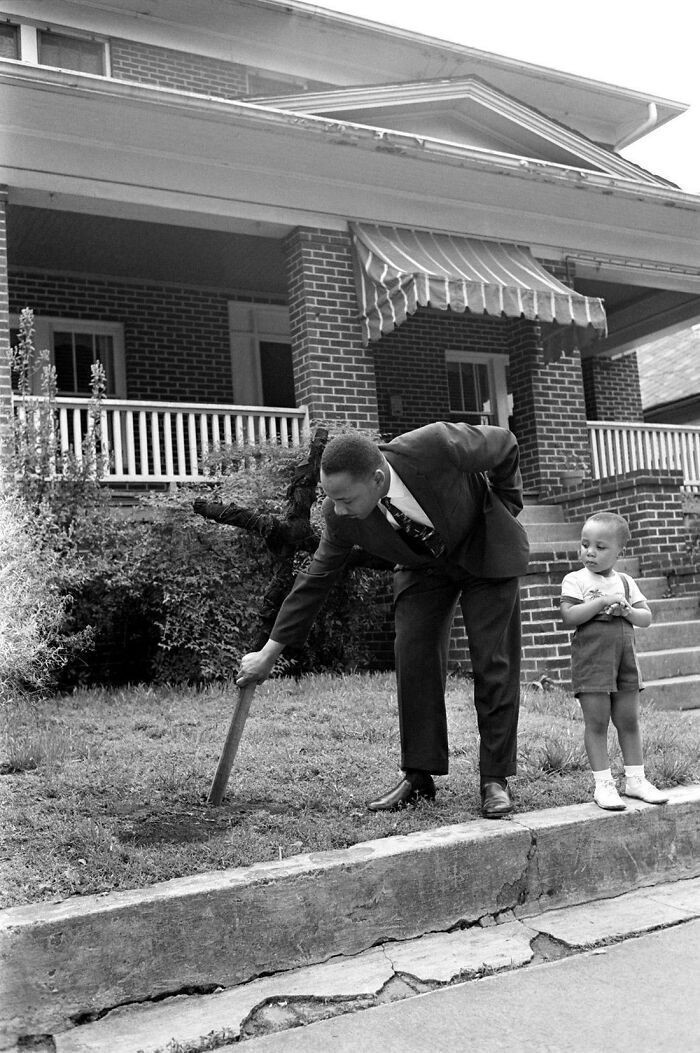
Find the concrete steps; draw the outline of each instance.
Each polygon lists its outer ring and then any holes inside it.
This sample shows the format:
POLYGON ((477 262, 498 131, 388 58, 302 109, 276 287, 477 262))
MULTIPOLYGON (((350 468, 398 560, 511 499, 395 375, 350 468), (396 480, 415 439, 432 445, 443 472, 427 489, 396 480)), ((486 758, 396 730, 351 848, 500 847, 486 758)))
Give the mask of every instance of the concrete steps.
MULTIPOLYGON (((649 603, 653 617, 652 625, 646 629, 637 629, 636 636, 639 663, 646 686, 644 699, 661 709, 700 709, 700 599, 697 595, 667 596, 668 582, 664 576, 640 578, 639 559, 632 558, 620 561, 618 568, 634 577, 649 603)), ((580 524, 565 522, 560 506, 540 505, 525 504, 521 519, 527 530, 533 556, 551 553, 563 554, 578 563, 580 524)))

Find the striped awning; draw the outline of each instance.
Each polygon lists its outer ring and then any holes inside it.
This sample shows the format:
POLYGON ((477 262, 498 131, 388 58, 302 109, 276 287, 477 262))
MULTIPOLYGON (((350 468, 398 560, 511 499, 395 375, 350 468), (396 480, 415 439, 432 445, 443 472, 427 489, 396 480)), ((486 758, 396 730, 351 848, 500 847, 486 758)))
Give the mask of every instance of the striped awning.
POLYGON ((588 335, 605 335, 607 331, 606 316, 602 299, 582 296, 561 283, 538 263, 528 249, 517 245, 401 228, 351 223, 357 287, 366 344, 392 331, 420 306, 512 318, 524 318, 561 327, 589 330, 588 335))

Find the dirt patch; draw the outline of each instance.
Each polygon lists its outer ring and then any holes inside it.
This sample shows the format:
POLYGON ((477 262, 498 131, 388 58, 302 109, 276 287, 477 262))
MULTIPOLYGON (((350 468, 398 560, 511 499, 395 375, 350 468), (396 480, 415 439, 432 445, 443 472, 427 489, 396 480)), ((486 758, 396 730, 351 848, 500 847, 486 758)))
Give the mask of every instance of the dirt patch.
POLYGON ((119 833, 119 840, 124 844, 146 846, 161 843, 181 844, 206 841, 223 833, 235 826, 245 817, 253 813, 283 814, 290 809, 271 800, 255 799, 239 803, 237 802, 214 810, 206 805, 188 809, 175 809, 165 814, 146 808, 140 808, 132 811, 127 824, 119 833))

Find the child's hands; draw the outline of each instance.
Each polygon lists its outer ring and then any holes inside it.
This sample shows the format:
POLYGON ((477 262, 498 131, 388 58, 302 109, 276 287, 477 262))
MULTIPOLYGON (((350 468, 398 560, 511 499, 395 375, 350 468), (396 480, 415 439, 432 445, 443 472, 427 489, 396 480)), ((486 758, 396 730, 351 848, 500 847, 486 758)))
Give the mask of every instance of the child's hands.
POLYGON ((615 617, 623 616, 629 606, 625 597, 624 592, 612 593, 606 597, 607 602, 602 613, 615 617))

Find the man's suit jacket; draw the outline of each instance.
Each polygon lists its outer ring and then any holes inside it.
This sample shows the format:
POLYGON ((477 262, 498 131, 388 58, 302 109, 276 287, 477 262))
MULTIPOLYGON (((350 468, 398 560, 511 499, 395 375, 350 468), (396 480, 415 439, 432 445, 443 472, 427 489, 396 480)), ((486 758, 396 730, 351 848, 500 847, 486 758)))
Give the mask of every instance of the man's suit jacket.
MULTIPOLYGON (((522 485, 517 442, 511 432, 497 427, 438 422, 401 435, 379 448, 426 513, 446 545, 446 559, 453 568, 481 578, 509 578, 526 572, 529 551, 526 532, 516 517, 522 509, 522 485)), ((321 540, 308 568, 299 574, 280 610, 270 637, 279 643, 298 645, 305 640, 317 613, 355 545, 406 570, 436 567, 436 561, 430 555, 419 555, 403 541, 377 506, 365 520, 336 515, 330 498, 323 503, 324 526, 321 540)))

